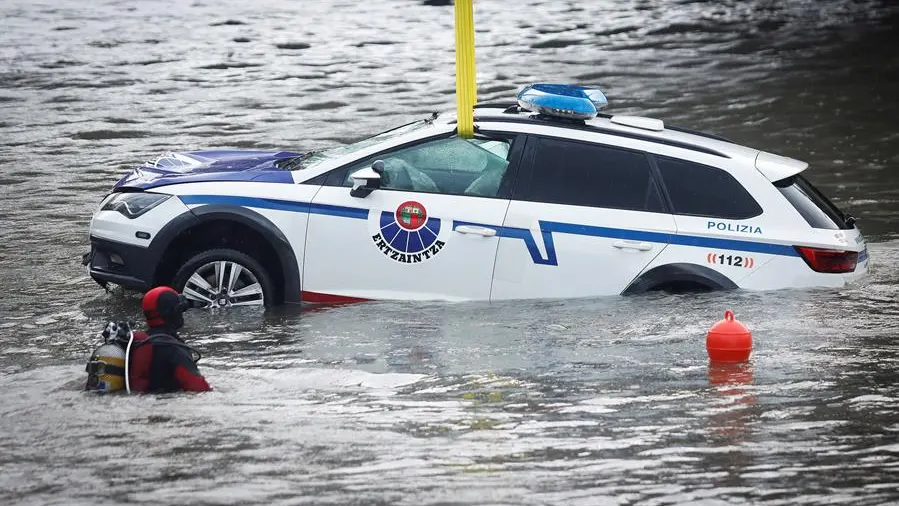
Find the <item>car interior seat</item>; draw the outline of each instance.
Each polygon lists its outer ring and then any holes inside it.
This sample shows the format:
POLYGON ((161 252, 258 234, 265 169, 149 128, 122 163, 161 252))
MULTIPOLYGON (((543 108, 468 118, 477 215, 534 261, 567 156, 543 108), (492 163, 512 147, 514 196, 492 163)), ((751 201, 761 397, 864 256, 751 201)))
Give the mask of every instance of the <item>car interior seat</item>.
POLYGON ((387 181, 387 186, 392 189, 439 193, 440 191, 433 179, 420 170, 414 167, 404 160, 399 158, 390 158, 385 161, 385 172, 388 176, 387 181))

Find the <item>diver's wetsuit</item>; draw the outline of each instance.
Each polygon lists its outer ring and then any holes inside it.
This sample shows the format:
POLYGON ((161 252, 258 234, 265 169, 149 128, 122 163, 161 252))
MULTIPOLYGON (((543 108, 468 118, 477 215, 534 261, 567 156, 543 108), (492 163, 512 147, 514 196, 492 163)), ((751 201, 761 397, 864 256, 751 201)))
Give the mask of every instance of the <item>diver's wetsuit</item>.
POLYGON ((148 333, 134 331, 134 340, 131 348, 129 368, 130 391, 137 393, 160 393, 184 391, 193 392, 203 392, 212 390, 194 362, 190 348, 178 337, 176 332, 158 327, 151 327, 148 333))

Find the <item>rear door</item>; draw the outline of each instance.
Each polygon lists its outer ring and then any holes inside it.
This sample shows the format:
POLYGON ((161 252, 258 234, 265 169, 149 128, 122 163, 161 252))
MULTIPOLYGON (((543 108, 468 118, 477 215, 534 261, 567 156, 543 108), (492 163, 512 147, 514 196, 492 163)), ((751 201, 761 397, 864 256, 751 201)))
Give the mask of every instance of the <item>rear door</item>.
POLYGON ((309 220, 303 276, 303 297, 305 301, 323 302, 358 299, 441 300, 489 300, 500 230, 509 204, 511 180, 516 168, 516 136, 464 139, 453 135, 427 139, 388 150, 332 171, 313 200, 309 220), (351 195, 352 173, 370 167, 375 160, 383 160, 385 167, 380 188, 363 197, 351 195))
MULTIPOLYGON (((778 220, 775 214, 763 215, 763 209, 746 187, 726 170, 693 161, 655 154, 653 158, 658 167, 675 218, 678 233, 672 240, 672 244, 656 261, 653 266, 672 264, 693 264, 715 271, 737 286, 743 287, 743 280, 752 275, 775 258, 797 261, 795 250, 787 243, 794 234, 795 226, 788 220, 778 220)), ((771 185, 756 172, 753 179, 746 178, 749 185, 771 185)), ((775 272, 775 276, 784 280, 784 272, 775 272)))
POLYGON ((506 218, 498 250, 493 286, 493 299, 582 297, 618 294, 666 247, 676 230, 673 217, 667 212, 646 153, 581 141, 543 136, 529 137, 521 173, 522 186, 516 188, 506 218))

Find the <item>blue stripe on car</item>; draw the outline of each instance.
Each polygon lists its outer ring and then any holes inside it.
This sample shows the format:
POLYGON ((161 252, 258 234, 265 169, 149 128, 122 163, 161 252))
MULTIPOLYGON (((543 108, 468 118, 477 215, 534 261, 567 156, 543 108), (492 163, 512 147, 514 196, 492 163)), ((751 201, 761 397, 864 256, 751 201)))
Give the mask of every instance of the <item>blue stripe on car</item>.
POLYGON ((358 208, 321 204, 311 204, 309 213, 318 214, 357 219, 367 219, 369 213, 368 209, 358 208))
POLYGON ((792 246, 728 239, 724 239, 612 228, 548 221, 539 221, 539 225, 547 251, 546 259, 540 253, 532 234, 528 229, 509 227, 497 227, 479 223, 455 221, 453 225, 470 225, 497 229, 497 236, 522 239, 525 244, 535 264, 558 266, 552 233, 556 232, 577 235, 659 243, 752 252, 786 256, 799 256, 792 246))
MULTIPOLYGON (((752 252, 784 256, 799 256, 792 246, 749 241, 614 228, 542 220, 538 222, 546 249, 547 255, 543 257, 530 230, 524 228, 508 227, 461 221, 453 221, 453 228, 460 225, 470 225, 497 229, 497 236, 523 240, 535 264, 557 266, 558 261, 553 238, 553 233, 609 238, 657 243, 752 252)), ((355 219, 368 219, 369 209, 255 197, 212 195, 184 195, 179 198, 187 205, 230 205, 332 216, 355 219)))
POLYGON ((793 246, 739 240, 703 237, 677 234, 672 236, 671 244, 711 248, 743 251, 784 256, 800 256, 793 246))
POLYGON ((229 196, 223 195, 183 195, 179 197, 185 205, 228 205, 250 207, 286 211, 308 213, 310 210, 311 204, 307 202, 299 202, 286 200, 257 197, 229 196))

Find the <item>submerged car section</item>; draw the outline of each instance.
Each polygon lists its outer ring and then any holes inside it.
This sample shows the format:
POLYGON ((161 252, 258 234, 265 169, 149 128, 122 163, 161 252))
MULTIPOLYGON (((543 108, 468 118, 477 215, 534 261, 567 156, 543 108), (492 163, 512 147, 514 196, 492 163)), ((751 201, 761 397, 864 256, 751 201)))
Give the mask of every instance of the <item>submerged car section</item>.
POLYGON ((278 184, 268 183, 248 184, 236 182, 221 182, 213 185, 193 183, 168 187, 191 210, 181 223, 173 224, 172 232, 159 240, 168 242, 164 255, 160 258, 157 276, 161 279, 170 279, 173 285, 190 297, 215 307, 271 301, 299 302, 305 238, 310 204, 317 187, 287 183, 278 184))
POLYGON ((738 145, 719 137, 667 127, 658 119, 597 114, 605 97, 563 87, 541 87, 516 104, 482 105, 475 108, 475 137, 459 138, 453 115, 435 115, 348 145, 310 152, 212 151, 166 154, 122 177, 91 220, 91 251, 83 258, 94 280, 140 290, 166 283, 210 307, 291 302, 334 302, 376 299, 423 300, 483 300, 586 297, 657 290, 764 289, 844 285, 867 273, 867 247, 853 217, 846 215, 801 175, 807 164, 738 145))
POLYGON ((180 200, 167 193, 144 192, 126 193, 119 192, 108 195, 92 218, 90 228, 91 250, 82 259, 88 267, 89 274, 103 286, 112 283, 142 291, 151 289, 159 259, 156 255, 165 249, 157 238, 162 230, 167 228, 182 216, 190 214, 186 205, 180 200))

